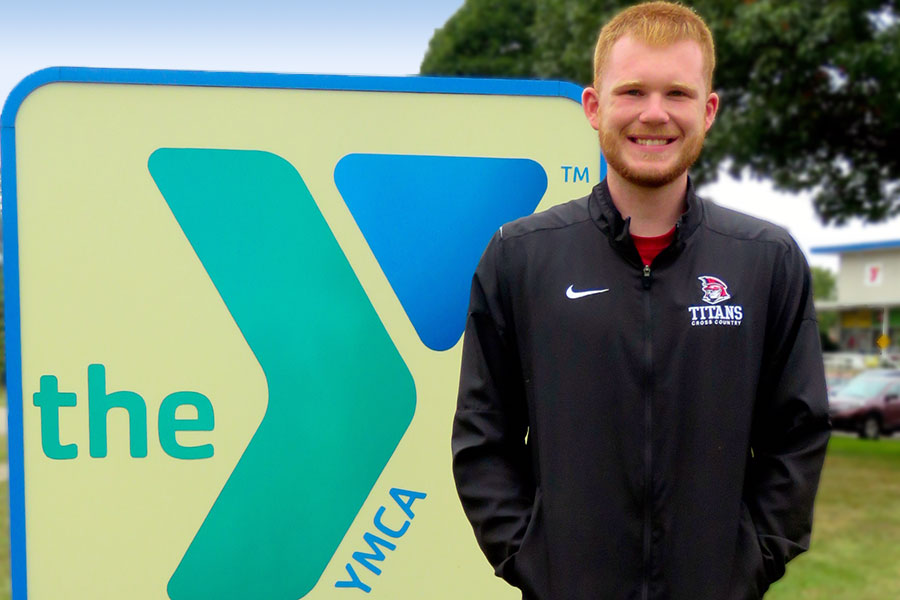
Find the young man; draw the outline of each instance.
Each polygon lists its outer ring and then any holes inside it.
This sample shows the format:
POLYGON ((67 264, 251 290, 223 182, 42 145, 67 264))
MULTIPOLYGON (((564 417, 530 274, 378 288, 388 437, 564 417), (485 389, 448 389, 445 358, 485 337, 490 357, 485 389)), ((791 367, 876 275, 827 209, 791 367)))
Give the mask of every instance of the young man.
POLYGON ((458 406, 453 432, 454 472, 461 501, 481 547, 497 573, 531 600, 615 599, 756 600, 784 573, 786 562, 808 548, 813 504, 829 432, 823 370, 808 267, 793 239, 781 228, 719 207, 696 196, 687 175, 714 120, 720 100, 710 89, 715 56, 710 32, 698 15, 678 5, 655 1, 625 10, 602 29, 595 53, 595 84, 583 94, 585 114, 598 133, 610 172, 591 195, 503 226, 490 243, 474 276, 464 347, 458 406))

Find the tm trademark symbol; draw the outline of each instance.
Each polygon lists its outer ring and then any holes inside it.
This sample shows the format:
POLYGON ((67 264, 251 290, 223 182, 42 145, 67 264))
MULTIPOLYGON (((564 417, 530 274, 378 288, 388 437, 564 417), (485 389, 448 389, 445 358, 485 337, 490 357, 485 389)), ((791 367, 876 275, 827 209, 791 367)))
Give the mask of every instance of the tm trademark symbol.
POLYGON ((590 182, 588 167, 581 168, 577 166, 569 166, 565 165, 560 168, 563 170, 564 182, 580 182, 578 181, 590 182), (571 173, 571 179, 570 176, 570 171, 571 173))

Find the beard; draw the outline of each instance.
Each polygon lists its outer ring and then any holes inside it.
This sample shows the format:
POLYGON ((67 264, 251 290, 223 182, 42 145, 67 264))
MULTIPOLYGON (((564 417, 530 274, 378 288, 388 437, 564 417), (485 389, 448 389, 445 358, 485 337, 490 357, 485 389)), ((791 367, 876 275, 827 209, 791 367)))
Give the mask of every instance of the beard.
POLYGON ((656 188, 664 186, 681 176, 698 158, 702 149, 705 138, 705 132, 701 130, 699 134, 693 135, 684 139, 683 147, 675 163, 669 168, 650 166, 639 167, 628 164, 623 145, 629 143, 626 138, 613 131, 607 130, 601 130, 599 136, 601 151, 610 168, 627 181, 638 186, 650 188, 656 188))

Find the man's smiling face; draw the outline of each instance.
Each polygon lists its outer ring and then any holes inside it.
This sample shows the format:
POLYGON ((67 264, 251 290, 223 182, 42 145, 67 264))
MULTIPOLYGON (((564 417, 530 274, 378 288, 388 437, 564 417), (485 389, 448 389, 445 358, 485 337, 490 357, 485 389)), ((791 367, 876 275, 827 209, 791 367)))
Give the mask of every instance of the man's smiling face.
POLYGON ((713 122, 718 106, 718 96, 707 89, 700 46, 694 41, 686 40, 663 46, 651 46, 626 35, 614 44, 601 73, 599 89, 587 88, 583 97, 585 111, 593 127, 599 131, 601 149, 612 172, 633 184, 645 187, 661 187, 683 176, 699 155, 707 131, 713 122))

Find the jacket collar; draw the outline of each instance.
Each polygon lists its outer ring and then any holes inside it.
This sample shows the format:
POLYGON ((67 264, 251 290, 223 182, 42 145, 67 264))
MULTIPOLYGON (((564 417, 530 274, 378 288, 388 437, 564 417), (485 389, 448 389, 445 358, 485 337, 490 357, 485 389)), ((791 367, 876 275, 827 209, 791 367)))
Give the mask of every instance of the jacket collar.
MULTIPOLYGON (((588 200, 591 217, 599 229, 606 234, 613 246, 627 255, 636 254, 636 250, 630 236, 629 230, 631 218, 624 219, 612 201, 606 178, 594 187, 588 200)), ((688 177, 687 188, 685 197, 687 208, 676 223, 676 231, 672 244, 678 252, 682 249, 686 241, 695 230, 702 220, 703 216, 703 201, 695 194, 692 180, 688 177)))

